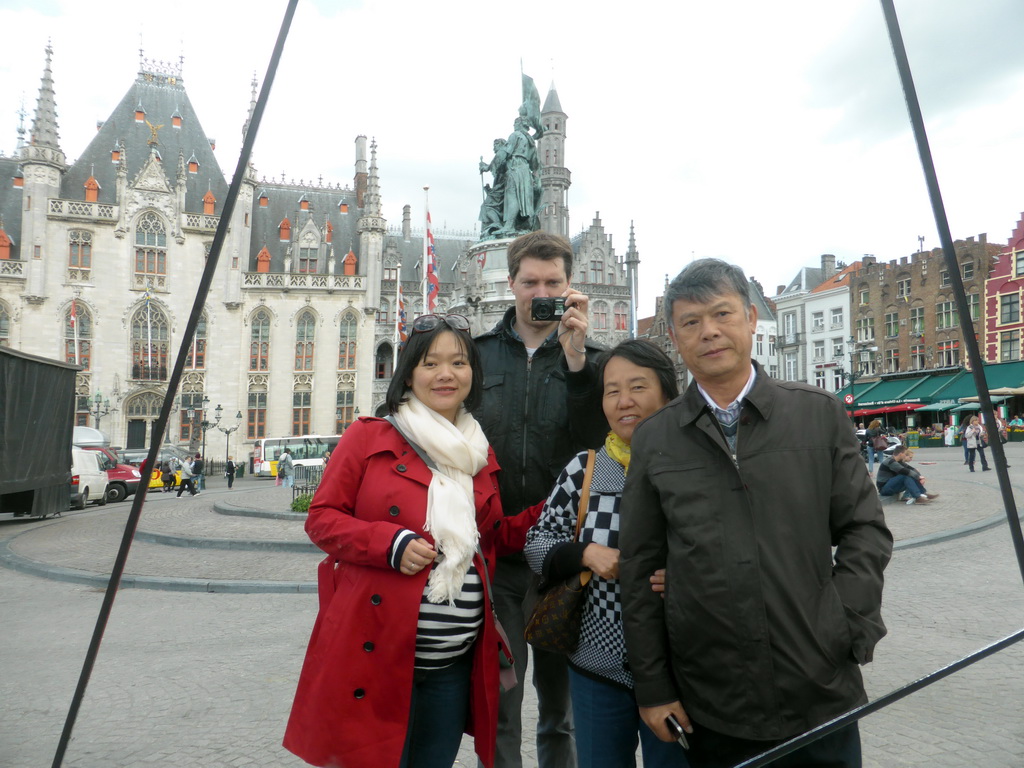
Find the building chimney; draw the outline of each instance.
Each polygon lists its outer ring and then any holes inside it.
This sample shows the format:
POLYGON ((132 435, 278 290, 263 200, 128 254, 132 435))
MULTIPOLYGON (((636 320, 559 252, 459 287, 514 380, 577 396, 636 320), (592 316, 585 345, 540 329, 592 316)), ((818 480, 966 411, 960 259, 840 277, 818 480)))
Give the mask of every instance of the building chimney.
POLYGON ((831 254, 821 254, 821 260, 822 280, 824 281, 833 277, 836 273, 836 257, 831 254))
POLYGON ((784 285, 778 285, 777 288, 776 296, 778 296, 782 295, 786 288, 786 286, 784 285))
POLYGON ((403 240, 407 242, 411 240, 411 206, 407 204, 403 206, 403 219, 402 226, 403 240))

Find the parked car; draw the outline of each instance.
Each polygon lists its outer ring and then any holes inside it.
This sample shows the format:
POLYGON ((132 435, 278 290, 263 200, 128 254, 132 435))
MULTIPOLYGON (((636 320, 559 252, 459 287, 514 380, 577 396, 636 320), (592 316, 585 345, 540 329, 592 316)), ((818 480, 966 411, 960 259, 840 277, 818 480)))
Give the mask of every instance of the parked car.
MULTIPOLYGON (((123 463, 139 466, 148 457, 149 449, 131 449, 118 451, 118 456, 123 463)), ((187 453, 174 446, 165 446, 159 449, 158 458, 158 463, 162 464, 173 457, 183 464, 191 459, 187 453)), ((164 484, 158 476, 151 474, 148 488, 163 488, 164 484)), ((180 484, 180 472, 175 475, 175 485, 180 484)))
POLYGON ((100 454, 77 447, 72 447, 72 475, 70 485, 70 502, 73 509, 84 509, 88 503, 95 503, 101 507, 107 503, 107 487, 108 481, 106 472, 100 467, 100 454))
POLYGON ((109 448, 93 445, 85 445, 81 448, 99 453, 101 467, 107 474, 108 481, 107 488, 107 502, 118 502, 136 493, 141 481, 141 474, 136 467, 123 463, 118 463, 118 457, 109 448))

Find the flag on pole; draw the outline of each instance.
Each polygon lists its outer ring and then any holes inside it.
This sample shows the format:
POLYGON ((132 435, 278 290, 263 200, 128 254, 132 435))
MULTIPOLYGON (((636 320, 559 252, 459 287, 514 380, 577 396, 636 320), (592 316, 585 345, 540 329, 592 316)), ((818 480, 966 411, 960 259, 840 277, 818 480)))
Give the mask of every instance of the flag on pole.
POLYGON ((70 323, 74 339, 74 347, 75 363, 76 365, 80 364, 80 354, 79 333, 77 319, 77 313, 76 300, 74 297, 72 300, 70 312, 70 323))
POLYGON ((431 219, 429 210, 428 208, 426 218, 427 225, 426 234, 427 264, 427 297, 426 312, 429 314, 435 312, 439 291, 439 286, 438 267, 434 240, 431 229, 431 219))
POLYGON ((405 344, 408 338, 407 327, 407 318, 403 291, 400 283, 399 283, 397 295, 397 330, 398 340, 401 345, 405 344))

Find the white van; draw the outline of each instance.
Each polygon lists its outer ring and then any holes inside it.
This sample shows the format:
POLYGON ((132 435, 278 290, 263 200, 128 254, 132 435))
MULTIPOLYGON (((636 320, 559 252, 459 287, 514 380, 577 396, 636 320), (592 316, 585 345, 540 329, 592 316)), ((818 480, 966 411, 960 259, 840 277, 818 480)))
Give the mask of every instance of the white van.
POLYGON ((70 501, 72 509, 84 509, 88 503, 93 502, 100 506, 107 504, 107 473, 101 469, 99 453, 72 446, 72 476, 70 486, 70 501))

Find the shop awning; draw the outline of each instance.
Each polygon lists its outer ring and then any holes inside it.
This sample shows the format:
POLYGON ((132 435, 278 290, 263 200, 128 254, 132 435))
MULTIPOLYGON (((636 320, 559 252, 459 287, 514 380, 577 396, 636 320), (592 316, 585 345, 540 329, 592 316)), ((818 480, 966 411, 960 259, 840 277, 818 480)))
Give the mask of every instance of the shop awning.
POLYGON ((950 413, 954 413, 968 411, 976 411, 980 410, 980 404, 976 402, 972 403, 965 403, 951 409, 950 413))
MULTIPOLYGON (((994 403, 999 403, 1003 402, 1011 397, 1010 395, 995 395, 990 392, 990 400, 994 403)), ((976 396, 962 398, 962 402, 967 403, 980 403, 980 397, 976 396)))
POLYGON ((942 403, 934 403, 927 405, 925 405, 917 409, 917 412, 937 412, 951 410, 959 405, 955 402, 944 402, 942 403))
POLYGON ((921 409, 920 404, 912 403, 900 404, 876 408, 858 409, 853 412, 853 416, 867 416, 887 414, 892 413, 916 411, 921 409))
MULTIPOLYGON (((855 391, 855 405, 863 408, 882 407, 906 403, 906 394, 928 379, 929 375, 923 375, 911 378, 883 380, 863 393, 855 391)), ((916 401, 920 405, 920 400, 916 401)))

